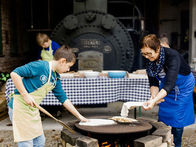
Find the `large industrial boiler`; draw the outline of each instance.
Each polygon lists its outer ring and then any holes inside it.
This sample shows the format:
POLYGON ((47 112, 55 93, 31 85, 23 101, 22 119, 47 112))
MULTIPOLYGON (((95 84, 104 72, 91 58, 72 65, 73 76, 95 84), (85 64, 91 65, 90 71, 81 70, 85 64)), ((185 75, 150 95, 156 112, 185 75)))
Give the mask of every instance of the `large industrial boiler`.
POLYGON ((135 47, 133 41, 133 37, 130 32, 132 31, 136 31, 135 27, 139 25, 140 34, 141 36, 141 31, 144 30, 144 22, 141 14, 138 8, 128 1, 117 1, 97 0, 73 0, 73 14, 68 15, 63 18, 56 26, 50 37, 61 45, 68 45, 72 47, 77 56, 77 63, 73 66, 74 70, 87 70, 89 69, 97 71, 106 70, 115 70, 117 69, 129 71, 129 72, 133 70, 134 62, 139 66, 136 68, 141 68, 142 64, 142 57, 135 51, 135 47), (133 16, 121 17, 116 17, 111 14, 107 12, 109 4, 117 5, 123 3, 126 5, 130 5, 130 10, 133 16), (134 27, 129 28, 126 26, 130 26, 131 25, 134 27), (137 60, 137 63, 134 61, 137 60))

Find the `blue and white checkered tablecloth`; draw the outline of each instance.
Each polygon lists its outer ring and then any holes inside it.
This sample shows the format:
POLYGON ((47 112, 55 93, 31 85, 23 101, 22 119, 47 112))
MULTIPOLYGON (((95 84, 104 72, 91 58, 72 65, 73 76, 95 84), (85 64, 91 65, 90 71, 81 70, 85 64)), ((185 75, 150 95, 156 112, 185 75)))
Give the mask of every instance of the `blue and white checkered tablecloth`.
MULTIPOLYGON (((101 78, 62 78, 61 80, 62 86, 65 91, 67 96, 71 101, 72 103, 76 105, 93 104, 101 104, 119 101, 145 101, 149 99, 150 97, 149 83, 147 78, 125 78, 121 79, 101 78)), ((42 102, 41 105, 61 105, 52 92, 49 92, 42 102)), ((6 84, 6 98, 9 103, 9 97, 8 99, 9 94, 13 93, 14 89, 15 88, 11 79, 8 79, 8 80, 6 84)))

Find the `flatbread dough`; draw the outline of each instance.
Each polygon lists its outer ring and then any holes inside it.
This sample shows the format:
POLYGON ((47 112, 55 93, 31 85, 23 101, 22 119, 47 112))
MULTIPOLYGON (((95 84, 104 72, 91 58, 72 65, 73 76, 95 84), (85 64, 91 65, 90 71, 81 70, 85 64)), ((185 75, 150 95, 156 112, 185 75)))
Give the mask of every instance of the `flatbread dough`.
POLYGON ((80 122, 79 125, 88 126, 99 126, 108 125, 112 125, 117 124, 115 121, 107 119, 87 119, 90 121, 84 122, 80 122))
POLYGON ((120 116, 115 116, 109 119, 116 121, 120 123, 129 123, 138 122, 138 120, 130 118, 128 118, 120 116))
POLYGON ((135 108, 136 107, 143 106, 145 102, 127 102, 123 104, 121 111, 121 116, 126 117, 128 116, 129 110, 135 108))

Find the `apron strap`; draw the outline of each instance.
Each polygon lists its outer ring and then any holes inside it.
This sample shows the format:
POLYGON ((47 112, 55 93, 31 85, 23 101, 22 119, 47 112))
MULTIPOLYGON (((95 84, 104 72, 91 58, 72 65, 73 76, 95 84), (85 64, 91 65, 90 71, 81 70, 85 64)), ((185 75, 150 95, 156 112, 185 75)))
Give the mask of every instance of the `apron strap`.
POLYGON ((49 51, 52 51, 52 39, 50 42, 49 51))
MULTIPOLYGON (((49 47, 49 51, 53 50, 52 49, 52 41, 51 39, 49 47)), ((45 50, 45 48, 42 48, 42 50, 45 50)))
POLYGON ((48 82, 50 82, 52 70, 52 62, 49 62, 49 75, 48 82))

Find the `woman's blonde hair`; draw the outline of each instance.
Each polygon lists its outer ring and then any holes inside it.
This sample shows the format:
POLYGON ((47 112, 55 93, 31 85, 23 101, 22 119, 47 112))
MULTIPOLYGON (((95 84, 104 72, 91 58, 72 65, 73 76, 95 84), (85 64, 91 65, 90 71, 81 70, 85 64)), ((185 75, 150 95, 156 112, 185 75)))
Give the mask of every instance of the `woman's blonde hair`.
POLYGON ((47 34, 43 33, 38 33, 36 36, 36 40, 39 46, 40 45, 41 46, 42 45, 50 39, 47 34))

